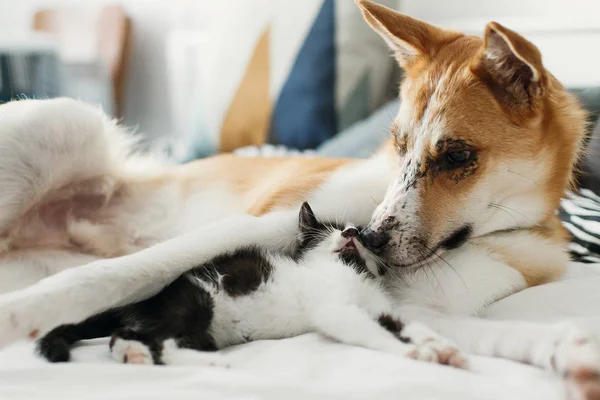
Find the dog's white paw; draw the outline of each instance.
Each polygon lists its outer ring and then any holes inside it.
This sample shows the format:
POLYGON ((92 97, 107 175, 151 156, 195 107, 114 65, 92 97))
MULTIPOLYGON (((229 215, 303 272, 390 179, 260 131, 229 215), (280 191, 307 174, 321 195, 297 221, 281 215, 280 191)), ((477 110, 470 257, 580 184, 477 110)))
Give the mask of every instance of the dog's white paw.
POLYGON ((596 338, 590 333, 575 324, 568 323, 562 324, 560 329, 562 332, 551 357, 551 365, 556 372, 564 377, 571 400, 600 400, 600 344, 596 338))
POLYGON ((111 356, 118 362, 129 364, 135 364, 150 365, 154 364, 154 361, 151 350, 144 344, 138 341, 132 340, 128 340, 117 337, 111 341, 111 356))
POLYGON ((416 350, 413 358, 423 361, 442 364, 464 369, 468 368, 468 361, 467 357, 455 344, 439 335, 426 326, 416 323, 411 323, 402 330, 401 336, 407 339, 416 346, 416 350))
POLYGON ((48 322, 58 312, 52 308, 52 302, 45 302, 43 298, 38 300, 35 295, 29 297, 22 294, 23 290, 0 295, 0 348, 4 347, 17 340, 24 338, 35 340, 54 326, 48 322))

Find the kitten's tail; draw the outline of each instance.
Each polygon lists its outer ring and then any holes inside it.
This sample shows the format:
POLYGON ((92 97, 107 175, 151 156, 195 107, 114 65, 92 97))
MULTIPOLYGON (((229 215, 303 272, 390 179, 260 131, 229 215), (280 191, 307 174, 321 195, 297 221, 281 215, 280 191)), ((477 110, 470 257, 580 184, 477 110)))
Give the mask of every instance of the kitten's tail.
POLYGON ((37 350, 39 354, 51 362, 66 362, 70 360, 70 351, 72 346, 79 341, 83 340, 109 336, 116 330, 122 327, 122 321, 116 308, 91 317, 78 324, 67 324, 59 326, 49 332, 37 342, 37 350))

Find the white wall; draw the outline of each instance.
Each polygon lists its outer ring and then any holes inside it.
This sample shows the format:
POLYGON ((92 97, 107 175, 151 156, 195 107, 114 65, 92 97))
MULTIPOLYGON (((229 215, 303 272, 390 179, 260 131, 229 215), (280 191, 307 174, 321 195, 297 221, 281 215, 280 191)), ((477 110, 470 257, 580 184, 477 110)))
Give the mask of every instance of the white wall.
MULTIPOLYGON (((171 129, 171 121, 168 103, 169 96, 166 75, 166 66, 164 57, 166 34, 170 25, 168 2, 173 0, 121 0, 133 21, 131 54, 125 98, 124 121, 131 126, 139 126, 139 130, 153 137, 169 133, 171 129)), ((102 4, 119 2, 114 0, 0 0, 0 37, 12 37, 27 31, 32 23, 32 16, 37 8, 68 4, 100 6, 102 4)))
MULTIPOLYGON (((479 34, 487 21, 496 20, 522 33, 540 47, 544 56, 545 63, 554 74, 570 86, 600 85, 600 0, 399 0, 402 11, 419 18, 445 26, 479 34)), ((169 85, 167 79, 167 66, 165 58, 165 42, 171 26, 171 5, 215 0, 121 0, 133 20, 133 43, 125 99, 125 122, 130 125, 138 125, 140 130, 156 137, 172 132, 174 126, 171 115, 169 85)), ((0 38, 28 30, 35 8, 57 4, 84 4, 99 5, 119 0, 0 0, 0 38)))
POLYGON ((402 10, 416 17, 436 21, 455 19, 482 18, 491 19, 507 17, 520 18, 557 16, 567 18, 574 16, 589 15, 600 17, 600 3, 596 0, 503 0, 499 1, 487 0, 400 0, 402 10))

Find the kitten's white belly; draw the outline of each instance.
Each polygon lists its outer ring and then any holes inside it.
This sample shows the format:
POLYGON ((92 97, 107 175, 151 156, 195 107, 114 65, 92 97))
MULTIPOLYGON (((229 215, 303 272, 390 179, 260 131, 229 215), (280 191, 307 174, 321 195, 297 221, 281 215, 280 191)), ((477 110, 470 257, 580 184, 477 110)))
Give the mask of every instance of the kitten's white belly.
POLYGON ((214 314, 210 332, 218 348, 254 340, 276 339, 290 337, 315 331, 312 322, 314 310, 332 304, 346 304, 359 306, 369 312, 375 318, 380 310, 387 308, 388 301, 379 285, 372 280, 357 275, 352 268, 340 262, 326 261, 308 264, 298 264, 290 260, 281 258, 274 258, 270 261, 275 267, 268 281, 251 294, 236 297, 232 297, 222 292, 213 292, 214 314))

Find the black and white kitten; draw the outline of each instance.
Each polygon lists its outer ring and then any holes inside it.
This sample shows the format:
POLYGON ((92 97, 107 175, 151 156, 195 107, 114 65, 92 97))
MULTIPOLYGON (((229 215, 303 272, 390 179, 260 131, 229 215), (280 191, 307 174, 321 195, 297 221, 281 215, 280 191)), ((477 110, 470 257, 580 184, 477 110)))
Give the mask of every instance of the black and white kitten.
POLYGON ((300 211, 298 243, 293 257, 274 254, 257 247, 242 248, 215 258, 210 262, 190 269, 156 295, 144 301, 103 312, 80 323, 59 326, 38 341, 38 352, 51 362, 69 361, 71 348, 77 341, 112 335, 110 346, 113 357, 121 363, 170 364, 166 351, 178 348, 212 351, 253 340, 285 338, 311 332, 318 332, 341 342, 418 359, 464 366, 464 361, 455 348, 425 327, 414 323, 405 327, 393 313, 393 306, 379 281, 380 273, 376 257, 363 247, 356 227, 318 221, 308 204, 304 203, 300 211))

